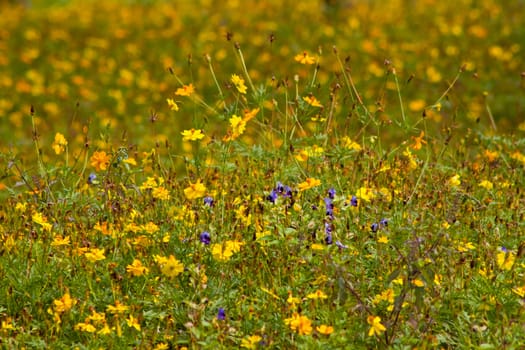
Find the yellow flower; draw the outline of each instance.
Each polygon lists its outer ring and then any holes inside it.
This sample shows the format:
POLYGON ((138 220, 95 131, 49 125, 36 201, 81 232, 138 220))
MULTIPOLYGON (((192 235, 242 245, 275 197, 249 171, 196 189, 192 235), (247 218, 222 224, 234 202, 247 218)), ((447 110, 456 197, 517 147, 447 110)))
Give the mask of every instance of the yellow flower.
POLYGON ((498 252, 496 256, 497 264, 500 269, 507 270, 511 270, 516 258, 516 256, 513 252, 509 251, 508 252, 505 248, 501 248, 499 252, 498 252))
POLYGON ((320 185, 321 183, 322 182, 318 179, 312 178, 307 178, 306 180, 298 185, 298 189, 301 191, 303 191, 320 185))
POLYGON ((516 287, 512 289, 512 293, 513 292, 522 298, 525 298, 525 285, 524 285, 520 287, 516 287))
POLYGON ((218 244, 213 244, 211 248, 212 254, 215 259, 219 261, 228 261, 231 257, 233 255, 233 251, 229 248, 228 247, 226 243, 216 243, 218 244))
POLYGON ((493 183, 487 180, 484 180, 479 183, 479 186, 484 188, 488 190, 489 190, 493 189, 493 183))
POLYGON ((80 322, 81 323, 77 323, 74 327, 75 330, 84 331, 82 332, 94 333, 96 330, 96 328, 92 325, 88 323, 84 323, 80 322))
POLYGON ((192 129, 186 130, 184 130, 181 134, 183 137, 183 141, 194 141, 199 140, 205 137, 205 136, 202 131, 203 130, 197 129, 197 130, 193 128, 192 129))
POLYGON ((379 335, 386 330, 385 326, 381 323, 381 318, 378 316, 369 315, 367 318, 367 323, 371 326, 367 336, 370 336, 379 335))
POLYGON ((318 299, 327 299, 328 297, 323 291, 319 290, 316 291, 316 292, 308 294, 305 298, 317 300, 318 299))
POLYGON ((119 300, 115 301, 115 305, 108 305, 107 307, 107 311, 111 314, 122 314, 128 310, 130 308, 119 301, 117 301, 119 300))
POLYGON ((98 261, 103 260, 106 258, 104 254, 104 250, 102 249, 94 248, 90 248, 89 251, 84 254, 84 255, 90 262, 94 262, 98 261))
POLYGON ((110 156, 105 153, 107 152, 103 151, 97 151, 91 156, 90 161, 91 166, 93 166, 96 170, 97 171, 106 170, 109 164, 110 160, 110 156))
POLYGON ((129 273, 134 276, 139 276, 144 275, 148 273, 149 269, 143 266, 140 260, 136 259, 135 258, 132 264, 127 265, 126 270, 129 273))
POLYGON ((193 84, 188 84, 190 85, 185 85, 181 88, 179 88, 176 90, 175 95, 182 96, 189 96, 194 93, 194 89, 193 84))
POLYGON ((460 179, 460 175, 457 174, 448 179, 448 184, 452 187, 456 187, 460 185, 461 183, 460 179))
POLYGON ((157 187, 152 190, 152 194, 153 198, 154 198, 162 200, 168 200, 170 199, 170 195, 168 190, 163 187, 157 187))
POLYGON ((305 51, 302 51, 304 52, 298 54, 294 57, 295 61, 299 62, 302 64, 308 64, 310 65, 315 63, 315 58, 311 56, 305 51))
POLYGON ((55 247, 59 246, 68 245, 70 244, 70 237, 68 236, 63 236, 65 237, 60 236, 56 236, 51 244, 51 246, 55 246, 55 247))
POLYGON ((418 150, 422 148, 422 145, 428 143, 424 140, 423 139, 425 134, 424 131, 421 131, 419 136, 417 137, 412 137, 413 141, 414 139, 414 143, 411 147, 415 150, 418 150))
POLYGON ((347 148, 347 149, 359 151, 363 148, 357 142, 353 141, 347 136, 346 136, 341 139, 343 147, 347 148))
POLYGON ((154 350, 168 350, 169 348, 168 344, 164 343, 160 343, 155 346, 154 350))
POLYGON ((365 201, 368 202, 375 198, 375 194, 373 192, 371 188, 365 187, 360 187, 356 192, 356 197, 365 201))
POLYGON ((308 335, 312 333, 313 329, 311 324, 311 320, 306 316, 300 315, 297 313, 293 313, 292 317, 284 320, 285 324, 289 326, 292 330, 300 334, 301 335, 308 335))
POLYGON ((52 228, 52 226, 51 224, 47 222, 47 218, 40 213, 38 212, 36 212, 36 213, 32 215, 32 221, 39 225, 46 231, 50 232, 52 228))
POLYGON ((317 327, 316 328, 317 332, 324 335, 329 335, 333 333, 334 329, 332 326, 328 326, 323 324, 317 327))
POLYGON ((203 197, 206 193, 207 190, 205 186, 199 180, 195 183, 190 183, 189 187, 188 187, 184 189, 184 193, 187 199, 191 200, 203 197))
POLYGON ((184 267, 182 263, 176 259, 173 255, 170 255, 167 260, 162 266, 161 268, 161 272, 165 275, 171 278, 171 277, 175 277, 184 271, 184 267))
POLYGON ((262 339, 260 336, 256 335, 252 335, 242 339, 241 343, 241 347, 248 349, 257 349, 257 345, 262 339))
POLYGON ((53 300, 55 312, 62 313, 69 311, 77 302, 76 299, 71 298, 70 294, 67 292, 59 299, 53 300))
POLYGON ((323 107, 319 100, 318 100, 313 96, 307 96, 302 99, 310 105, 314 107, 323 107))
POLYGON ((170 108, 170 110, 177 111, 179 110, 179 108, 177 104, 173 99, 169 98, 165 100, 170 108))
POLYGON ((235 74, 234 73, 231 77, 230 81, 234 84, 238 91, 242 94, 246 94, 247 90, 247 88, 245 85, 244 79, 235 74))
POLYGON ((412 281, 412 284, 417 287, 424 287, 425 285, 425 283, 421 280, 417 278, 412 281))
POLYGON ((68 143, 64 136, 60 133, 56 133, 52 147, 56 154, 58 155, 62 153, 65 149, 68 143))
POLYGON ((138 319, 134 318, 133 315, 129 315, 129 316, 126 320, 127 325, 131 328, 134 328, 139 331, 141 330, 140 322, 139 324, 138 319))
POLYGON ((377 243, 381 243, 385 244, 389 242, 389 238, 386 235, 382 234, 380 236, 379 234, 377 241, 379 242, 377 243))

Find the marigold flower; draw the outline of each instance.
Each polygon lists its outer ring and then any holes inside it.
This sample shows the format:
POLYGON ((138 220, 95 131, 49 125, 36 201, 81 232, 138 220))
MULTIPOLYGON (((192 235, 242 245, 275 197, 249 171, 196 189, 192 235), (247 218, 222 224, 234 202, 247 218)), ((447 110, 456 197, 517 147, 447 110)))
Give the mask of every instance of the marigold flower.
POLYGON ((306 64, 310 65, 315 63, 315 58, 311 56, 306 52, 308 51, 303 51, 303 52, 298 54, 294 57, 295 61, 296 61, 302 64, 306 64))
POLYGON ((244 79, 235 74, 232 74, 230 81, 234 84, 238 91, 242 94, 246 94, 247 90, 247 88, 245 85, 244 79))
POLYGON ((64 136, 60 133, 56 133, 52 147, 56 154, 58 155, 62 153, 65 149, 68 143, 64 136))
POLYGON ((95 152, 94 152, 90 159, 91 165, 92 166, 96 169, 96 171, 106 170, 109 165, 111 157, 104 151, 97 151, 95 152))
POLYGON ((190 85, 185 85, 182 87, 177 89, 175 93, 175 95, 182 96, 189 96, 193 94, 194 93, 194 89, 193 84, 188 84, 190 85))
POLYGON ((197 129, 197 130, 193 128, 192 129, 186 130, 184 130, 181 134, 183 137, 183 141, 194 141, 199 140, 205 137, 205 136, 202 131, 203 130, 197 129))
POLYGON ((386 330, 385 326, 381 323, 381 318, 377 316, 369 315, 367 318, 367 323, 371 326, 369 332, 368 331, 368 336, 380 335, 382 333, 386 330))

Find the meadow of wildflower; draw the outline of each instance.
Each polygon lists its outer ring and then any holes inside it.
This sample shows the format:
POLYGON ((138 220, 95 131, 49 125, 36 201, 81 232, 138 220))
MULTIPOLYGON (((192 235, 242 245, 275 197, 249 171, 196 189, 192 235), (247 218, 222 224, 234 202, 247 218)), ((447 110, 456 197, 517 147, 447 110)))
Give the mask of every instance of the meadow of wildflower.
POLYGON ((524 1, 359 0, 257 1, 33 1, 0 3, 0 348, 15 349, 520 349, 525 343, 525 177, 525 122, 524 1))

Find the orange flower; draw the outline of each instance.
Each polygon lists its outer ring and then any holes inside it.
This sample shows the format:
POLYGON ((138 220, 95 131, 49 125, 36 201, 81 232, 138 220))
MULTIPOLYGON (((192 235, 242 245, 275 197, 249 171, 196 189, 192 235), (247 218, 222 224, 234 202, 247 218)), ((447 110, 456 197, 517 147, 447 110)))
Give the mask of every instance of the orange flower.
POLYGON ((95 167, 96 171, 106 170, 109 164, 110 160, 110 156, 105 153, 107 152, 103 151, 96 151, 92 156, 90 159, 91 163, 92 166, 95 167))
POLYGON ((190 85, 185 85, 181 88, 179 88, 176 90, 175 95, 182 96, 189 96, 194 93, 194 89, 193 84, 188 84, 190 85))
POLYGON ((295 61, 299 62, 302 64, 314 64, 315 62, 315 61, 314 57, 311 56, 305 51, 299 54, 298 54, 294 57, 295 61))
POLYGON ((413 148, 411 149, 417 150, 421 149, 423 144, 427 144, 427 142, 423 139, 425 134, 424 131, 421 131, 420 135, 417 137, 412 137, 413 141, 414 139, 414 143, 411 147, 413 148))

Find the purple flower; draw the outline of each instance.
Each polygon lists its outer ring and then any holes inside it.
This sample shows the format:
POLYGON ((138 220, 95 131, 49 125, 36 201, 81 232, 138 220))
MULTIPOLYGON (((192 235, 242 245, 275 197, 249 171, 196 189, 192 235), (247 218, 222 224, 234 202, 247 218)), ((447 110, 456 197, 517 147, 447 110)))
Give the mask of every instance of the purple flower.
POLYGON ((383 227, 387 227, 388 225, 388 219, 384 218, 380 220, 379 225, 383 227))
POLYGON ((327 245, 331 245, 333 242, 332 234, 331 233, 327 233, 325 237, 325 242, 327 245))
POLYGON ((356 207, 358 206, 358 200, 356 196, 355 195, 351 197, 351 201, 350 202, 351 206, 356 207))
POLYGON ((370 228, 372 232, 377 232, 379 228, 379 224, 375 223, 373 223, 370 228))
POLYGON ((275 189, 273 190, 272 190, 270 194, 267 197, 267 201, 268 199, 271 203, 275 203, 278 197, 278 193, 275 189))
POLYGON ((211 237, 209 232, 205 231, 203 232, 202 232, 199 238, 200 242, 201 242, 206 245, 209 245, 211 241, 211 237))
POLYGON ((206 196, 204 199, 204 204, 210 206, 208 207, 212 207, 214 203, 214 199, 210 196, 206 196))
POLYGON ((289 186, 285 186, 284 189, 283 197, 290 198, 292 197, 292 190, 289 186))
POLYGON ((326 215, 333 217, 333 212, 334 206, 332 200, 333 199, 326 197, 328 198, 324 198, 326 210, 326 215))
POLYGON ((225 320, 226 318, 226 314, 224 308, 220 307, 218 310, 217 319, 221 321, 225 320))
POLYGON ((88 184, 92 184, 96 181, 97 177, 98 176, 94 173, 90 173, 90 175, 88 177, 87 182, 88 184))
POLYGON ((335 198, 336 190, 334 188, 330 188, 328 191, 328 195, 330 199, 334 199, 335 198))

